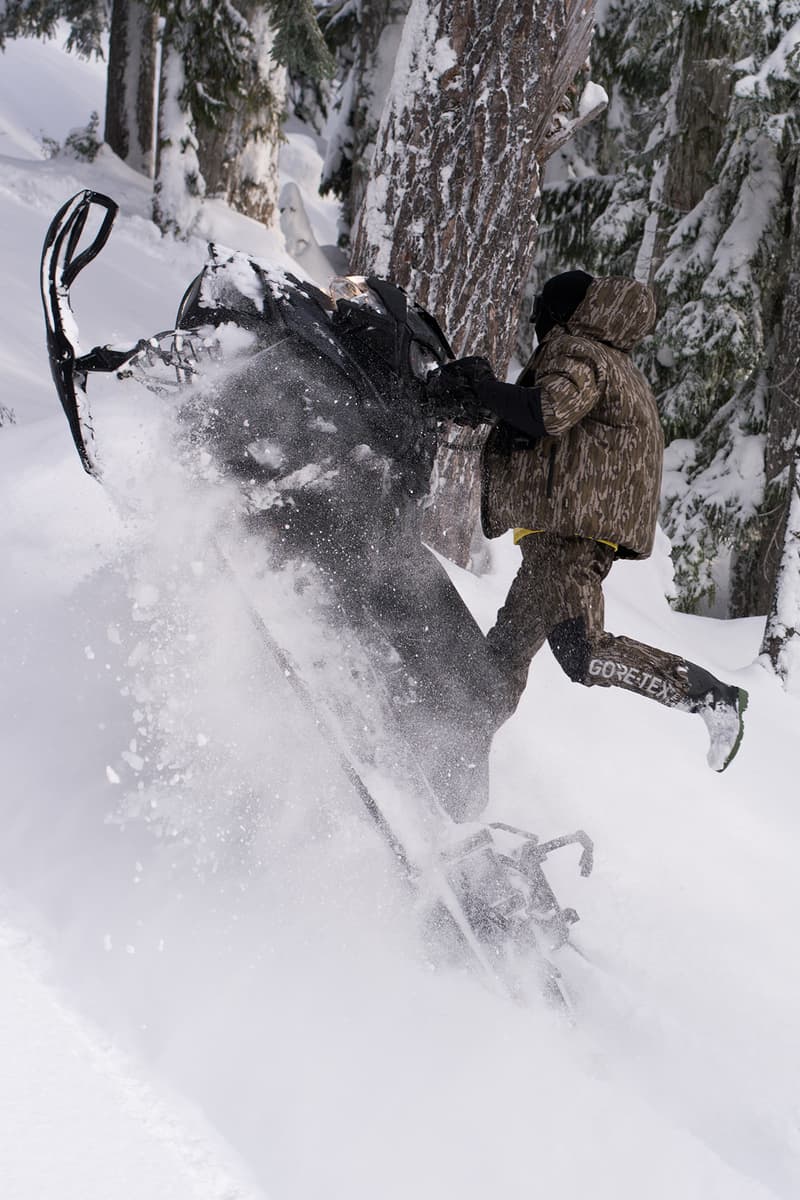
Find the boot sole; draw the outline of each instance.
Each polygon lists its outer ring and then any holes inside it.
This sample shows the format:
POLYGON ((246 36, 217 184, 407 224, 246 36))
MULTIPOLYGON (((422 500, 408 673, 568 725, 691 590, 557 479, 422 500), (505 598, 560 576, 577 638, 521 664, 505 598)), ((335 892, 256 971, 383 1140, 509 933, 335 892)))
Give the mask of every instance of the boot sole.
POLYGON ((749 693, 742 688, 738 688, 739 708, 739 728, 736 740, 728 756, 722 766, 718 769, 718 773, 724 772, 734 759, 738 752, 743 738, 744 728, 744 714, 748 706, 749 700, 749 693))

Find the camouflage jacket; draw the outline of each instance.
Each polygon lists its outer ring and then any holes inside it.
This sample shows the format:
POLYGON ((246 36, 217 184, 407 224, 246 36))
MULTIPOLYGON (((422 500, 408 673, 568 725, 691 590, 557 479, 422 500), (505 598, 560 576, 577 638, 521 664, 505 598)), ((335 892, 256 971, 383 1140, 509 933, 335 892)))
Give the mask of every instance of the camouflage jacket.
POLYGON ((645 378, 632 362, 628 351, 653 330, 656 308, 651 289, 627 277, 596 278, 566 327, 556 326, 543 340, 517 382, 540 388, 543 422, 549 436, 525 442, 502 423, 491 432, 484 449, 482 465, 482 520, 486 535, 493 538, 516 526, 570 536, 603 539, 619 544, 621 555, 640 558, 651 554, 657 519, 664 441, 654 397, 645 378))

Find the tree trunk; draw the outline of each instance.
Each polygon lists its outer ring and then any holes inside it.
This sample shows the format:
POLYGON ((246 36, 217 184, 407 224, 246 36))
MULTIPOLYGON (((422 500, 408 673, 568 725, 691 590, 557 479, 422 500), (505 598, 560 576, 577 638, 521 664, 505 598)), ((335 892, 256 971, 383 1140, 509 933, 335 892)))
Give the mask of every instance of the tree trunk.
POLYGON ((329 28, 329 35, 339 43, 336 50, 337 79, 326 127, 327 148, 322 173, 322 185, 325 190, 333 190, 342 200, 342 226, 349 233, 364 198, 377 133, 404 23, 412 0, 360 0, 359 5, 349 6, 342 0, 335 0, 327 11, 337 13, 329 28))
POLYGON ((511 357, 520 303, 535 244, 541 166, 555 114, 588 53, 594 4, 550 0, 521 4, 516 0, 414 0, 406 25, 381 126, 365 198, 357 217, 353 258, 355 270, 381 273, 406 287, 441 320, 456 350, 487 354, 502 373, 511 357))
POLYGON ((272 60, 270 53, 273 41, 273 31, 260 3, 249 2, 236 4, 254 34, 259 77, 255 84, 267 84, 269 96, 265 103, 254 107, 249 96, 238 97, 231 107, 224 109, 213 127, 200 126, 197 131, 200 170, 205 181, 206 195, 223 198, 233 209, 267 225, 273 224, 276 215, 279 189, 278 160, 281 121, 286 97, 286 71, 272 60))
POLYGON ((680 75, 675 102, 674 135, 666 168, 663 201, 676 214, 683 216, 692 210, 716 180, 715 163, 724 140, 734 77, 731 63, 739 52, 731 46, 730 27, 716 20, 708 8, 694 8, 685 11, 681 30, 680 75))
POLYGON ((205 187, 197 155, 197 140, 192 117, 181 101, 185 77, 182 50, 175 42, 172 18, 167 18, 162 37, 162 49, 159 88, 157 156, 153 206, 154 221, 162 231, 184 237, 189 233, 199 213, 205 187))
POLYGON ((715 181, 715 162, 724 140, 733 83, 730 30, 710 13, 707 7, 687 8, 682 18, 678 65, 673 78, 668 105, 669 140, 666 160, 656 166, 649 196, 649 210, 635 271, 636 278, 654 287, 661 308, 667 301, 654 277, 664 258, 671 233, 677 221, 693 210, 715 181))
MULTIPOLYGON (((502 377, 513 352, 517 325, 536 240, 541 165, 564 133, 564 119, 556 130, 558 110, 588 54, 595 2, 572 0, 412 0, 379 130, 366 193, 354 229, 353 270, 387 276, 407 289, 436 316, 451 339, 456 353, 486 354, 502 377)), ((428 511, 428 538, 447 556, 467 566, 478 511, 480 439, 473 434, 451 434, 435 475, 438 490, 428 511)))
POLYGON ((765 457, 765 499, 748 545, 735 549, 733 565, 736 603, 735 615, 774 613, 776 593, 780 586, 781 563, 785 560, 787 509, 791 502, 791 490, 788 485, 800 426, 800 161, 795 160, 793 182, 790 165, 787 172, 791 198, 788 239, 784 249, 788 272, 774 265, 774 290, 783 300, 773 360, 769 368, 765 457))
POLYGON ((761 650, 774 671, 781 679, 788 690, 800 696, 800 436, 796 443, 790 475, 790 483, 782 543, 782 555, 778 573, 772 607, 767 622, 761 650))
POLYGON ((395 56, 403 24, 412 0, 370 0, 362 8, 361 29, 357 50, 357 81, 353 113, 353 137, 351 182, 346 214, 350 223, 361 208, 369 181, 370 164, 391 74, 386 68, 389 60, 395 56))
POLYGON ((104 138, 113 151, 134 169, 150 177, 154 168, 155 79, 157 27, 158 18, 142 0, 114 0, 111 13, 104 138))
POLYGON ((761 537, 762 555, 757 574, 758 598, 762 600, 766 589, 775 581, 761 652, 790 689, 800 692, 800 163, 796 163, 791 213, 791 230, 788 249, 789 269, 779 336, 770 384, 766 455, 767 497, 765 524, 761 537))

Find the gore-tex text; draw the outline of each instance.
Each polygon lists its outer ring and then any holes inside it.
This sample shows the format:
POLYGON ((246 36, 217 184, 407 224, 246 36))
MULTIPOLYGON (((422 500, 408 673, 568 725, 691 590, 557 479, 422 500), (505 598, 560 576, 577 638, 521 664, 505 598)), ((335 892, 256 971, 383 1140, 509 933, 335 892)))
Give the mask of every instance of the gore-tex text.
POLYGON ((600 678, 616 685, 638 690, 666 705, 675 705, 683 699, 681 693, 667 681, 643 670, 608 659, 593 658, 589 663, 588 674, 594 678, 600 678))

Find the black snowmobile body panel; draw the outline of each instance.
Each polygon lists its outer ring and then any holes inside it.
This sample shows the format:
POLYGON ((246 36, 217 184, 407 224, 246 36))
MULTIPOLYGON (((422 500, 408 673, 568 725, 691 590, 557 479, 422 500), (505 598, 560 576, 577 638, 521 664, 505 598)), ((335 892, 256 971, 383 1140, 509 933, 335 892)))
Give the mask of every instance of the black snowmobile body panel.
POLYGON ((250 530, 264 533, 282 559, 309 560, 319 570, 340 619, 373 651, 377 662, 393 661, 389 684, 399 728, 414 744, 448 811, 458 819, 476 817, 488 799, 489 709, 496 682, 483 635, 442 567, 421 540, 422 503, 428 491, 437 442, 437 416, 425 399, 426 372, 453 356, 437 323, 388 280, 344 281, 339 294, 331 294, 237 252, 211 246, 209 260, 181 298, 175 329, 122 351, 99 347, 71 363, 81 371, 76 388, 62 387, 69 370, 68 304, 68 281, 105 243, 116 206, 107 198, 84 192, 63 208, 52 225, 45 247, 67 245, 68 255, 48 257, 50 292, 44 296, 51 361, 68 363, 57 379, 85 469, 97 473, 95 456, 80 436, 90 428, 85 379, 91 371, 132 370, 150 353, 167 362, 181 338, 218 336, 222 360, 212 376, 180 391, 182 425, 242 487, 250 530), (77 243, 89 209, 99 203, 108 218, 88 255, 77 255, 77 243), (165 337, 173 339, 165 353, 158 348, 165 337))

